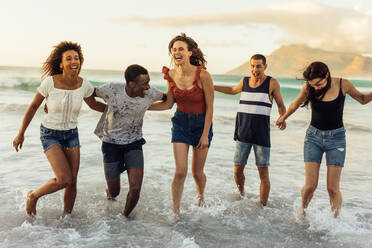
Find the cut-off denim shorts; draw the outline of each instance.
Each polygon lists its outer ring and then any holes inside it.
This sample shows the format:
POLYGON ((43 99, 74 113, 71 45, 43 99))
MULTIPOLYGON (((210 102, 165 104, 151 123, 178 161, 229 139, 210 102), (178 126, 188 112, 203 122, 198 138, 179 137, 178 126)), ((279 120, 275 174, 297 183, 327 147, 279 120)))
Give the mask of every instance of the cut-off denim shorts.
MULTIPOLYGON (((177 109, 177 110, 172 118, 172 138, 171 143, 186 143, 196 147, 198 144, 204 129, 205 117, 205 113, 201 114, 184 113, 177 109)), ((210 147, 213 135, 213 123, 211 125, 208 136, 208 147, 210 147)))
POLYGON ((130 168, 137 168, 144 169, 144 159, 143 154, 142 145, 145 144, 145 140, 143 138, 132 143, 123 145, 104 142, 102 142, 102 150, 104 162, 104 169, 106 181, 111 181, 119 178, 121 173, 130 168))
POLYGON ((326 154, 326 158, 327 166, 336 166, 343 167, 345 162, 346 148, 345 131, 344 127, 339 128, 331 130, 322 131, 310 125, 307 130, 306 133, 304 145, 304 162, 310 162, 321 163, 323 154, 324 153, 326 154))
POLYGON ((56 130, 47 128, 42 125, 40 127, 40 138, 43 148, 44 152, 45 152, 50 148, 55 145, 58 145, 64 148, 71 148, 80 147, 78 131, 78 129, 76 128, 68 130, 56 130))
POLYGON ((251 151, 252 146, 253 147, 255 155, 256 165, 258 167, 268 167, 270 163, 269 164, 270 156, 270 147, 267 147, 254 144, 250 143, 242 142, 236 140, 236 146, 234 158, 234 163, 237 165, 245 166, 247 163, 248 158, 251 151))

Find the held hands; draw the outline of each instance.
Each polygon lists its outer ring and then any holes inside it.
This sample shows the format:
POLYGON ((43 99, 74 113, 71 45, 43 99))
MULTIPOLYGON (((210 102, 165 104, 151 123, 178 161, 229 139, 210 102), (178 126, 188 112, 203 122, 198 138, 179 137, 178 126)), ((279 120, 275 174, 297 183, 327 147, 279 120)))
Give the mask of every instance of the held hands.
POLYGON ((18 134, 13 141, 13 146, 18 153, 18 149, 22 149, 23 141, 24 143, 24 135, 18 134))
POLYGON ((285 119, 283 116, 280 116, 276 122, 276 126, 281 130, 284 130, 286 128, 286 124, 285 119))
POLYGON ((207 136, 202 135, 196 148, 199 149, 209 148, 208 147, 209 141, 207 136))

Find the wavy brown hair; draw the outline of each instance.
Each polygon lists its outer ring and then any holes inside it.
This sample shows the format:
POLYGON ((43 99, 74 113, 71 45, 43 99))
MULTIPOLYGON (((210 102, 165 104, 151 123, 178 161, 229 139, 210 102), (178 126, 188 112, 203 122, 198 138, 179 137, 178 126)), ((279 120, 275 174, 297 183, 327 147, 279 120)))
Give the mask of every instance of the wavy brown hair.
POLYGON ((307 97, 304 103, 301 107, 305 107, 306 106, 311 102, 315 100, 322 100, 327 92, 331 86, 331 75, 328 67, 325 63, 317 61, 316 61, 314 62, 313 62, 307 67, 303 73, 303 80, 306 80, 307 92, 307 97), (324 87, 320 90, 316 90, 312 87, 310 86, 309 81, 318 78, 322 79, 326 78, 327 76, 327 83, 325 87, 324 87))
POLYGON ((185 33, 180 33, 182 34, 175 37, 170 41, 168 46, 169 54, 170 56, 172 53, 172 48, 175 42, 178 41, 186 42, 188 50, 192 52, 192 54, 190 58, 190 64, 197 66, 204 66, 208 63, 204 57, 205 56, 201 50, 198 46, 198 45, 192 38, 187 36, 185 33))
POLYGON ((41 78, 43 79, 48 76, 54 76, 52 75, 62 74, 62 71, 60 67, 60 63, 62 62, 62 56, 65 51, 72 50, 76 51, 78 54, 80 62, 80 66, 79 73, 84 60, 84 58, 82 53, 81 46, 77 43, 76 43, 69 41, 63 41, 58 44, 59 45, 54 46, 54 48, 49 56, 45 62, 44 62, 41 70, 42 74, 41 78))

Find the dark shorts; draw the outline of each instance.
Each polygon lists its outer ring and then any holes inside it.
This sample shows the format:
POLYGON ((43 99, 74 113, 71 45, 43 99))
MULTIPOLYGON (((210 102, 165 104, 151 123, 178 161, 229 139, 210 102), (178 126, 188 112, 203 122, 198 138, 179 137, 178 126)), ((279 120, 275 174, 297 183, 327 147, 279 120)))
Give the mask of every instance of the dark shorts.
POLYGON ((326 155, 326 160, 327 166, 336 166, 343 167, 344 165, 346 153, 346 148, 345 131, 344 127, 336 129, 324 131, 318 129, 310 125, 306 132, 305 140, 304 145, 304 162, 310 162, 321 163, 323 154, 324 152, 326 155))
MULTIPOLYGON (((172 143, 186 143, 191 145, 195 148, 198 144, 204 129, 205 118, 205 114, 191 114, 182 112, 177 109, 177 110, 172 118, 172 143)), ((213 134, 213 126, 212 124, 209 131, 208 138, 209 142, 208 147, 211 145, 213 134)))
POLYGON ((45 152, 50 148, 55 145, 58 145, 64 148, 71 148, 80 147, 78 132, 78 128, 67 130, 56 130, 47 128, 42 125, 40 127, 40 138, 43 148, 44 152, 45 152))
POLYGON ((104 169, 106 181, 111 181, 117 179, 121 173, 130 168, 144 168, 144 160, 143 156, 142 145, 146 143, 144 139, 139 140, 129 144, 123 145, 115 144, 104 142, 102 142, 102 150, 104 162, 104 169))

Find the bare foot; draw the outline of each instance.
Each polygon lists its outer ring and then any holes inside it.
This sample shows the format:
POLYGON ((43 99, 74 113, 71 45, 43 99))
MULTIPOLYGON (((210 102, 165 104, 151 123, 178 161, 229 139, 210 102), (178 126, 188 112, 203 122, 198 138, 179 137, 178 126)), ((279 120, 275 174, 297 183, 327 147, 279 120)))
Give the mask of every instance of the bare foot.
POLYGON ((337 209, 332 212, 334 212, 334 216, 332 217, 337 218, 338 218, 338 217, 340 213, 340 208, 335 208, 337 209))
POLYGON ((107 188, 106 191, 106 195, 108 200, 115 201, 116 200, 115 197, 112 197, 109 192, 107 188))
POLYGON ((36 215, 36 207, 37 201, 38 199, 33 195, 33 191, 32 190, 27 193, 26 208, 26 213, 30 216, 36 215))
POLYGON ((181 220, 181 218, 180 213, 174 213, 173 217, 170 217, 168 220, 168 224, 170 225, 174 225, 181 220))
POLYGON ((298 212, 298 218, 299 220, 303 220, 306 215, 305 209, 301 207, 298 212))
POLYGON ((205 202, 204 200, 204 196, 202 195, 198 195, 197 197, 197 201, 196 205, 200 207, 204 206, 205 202))

